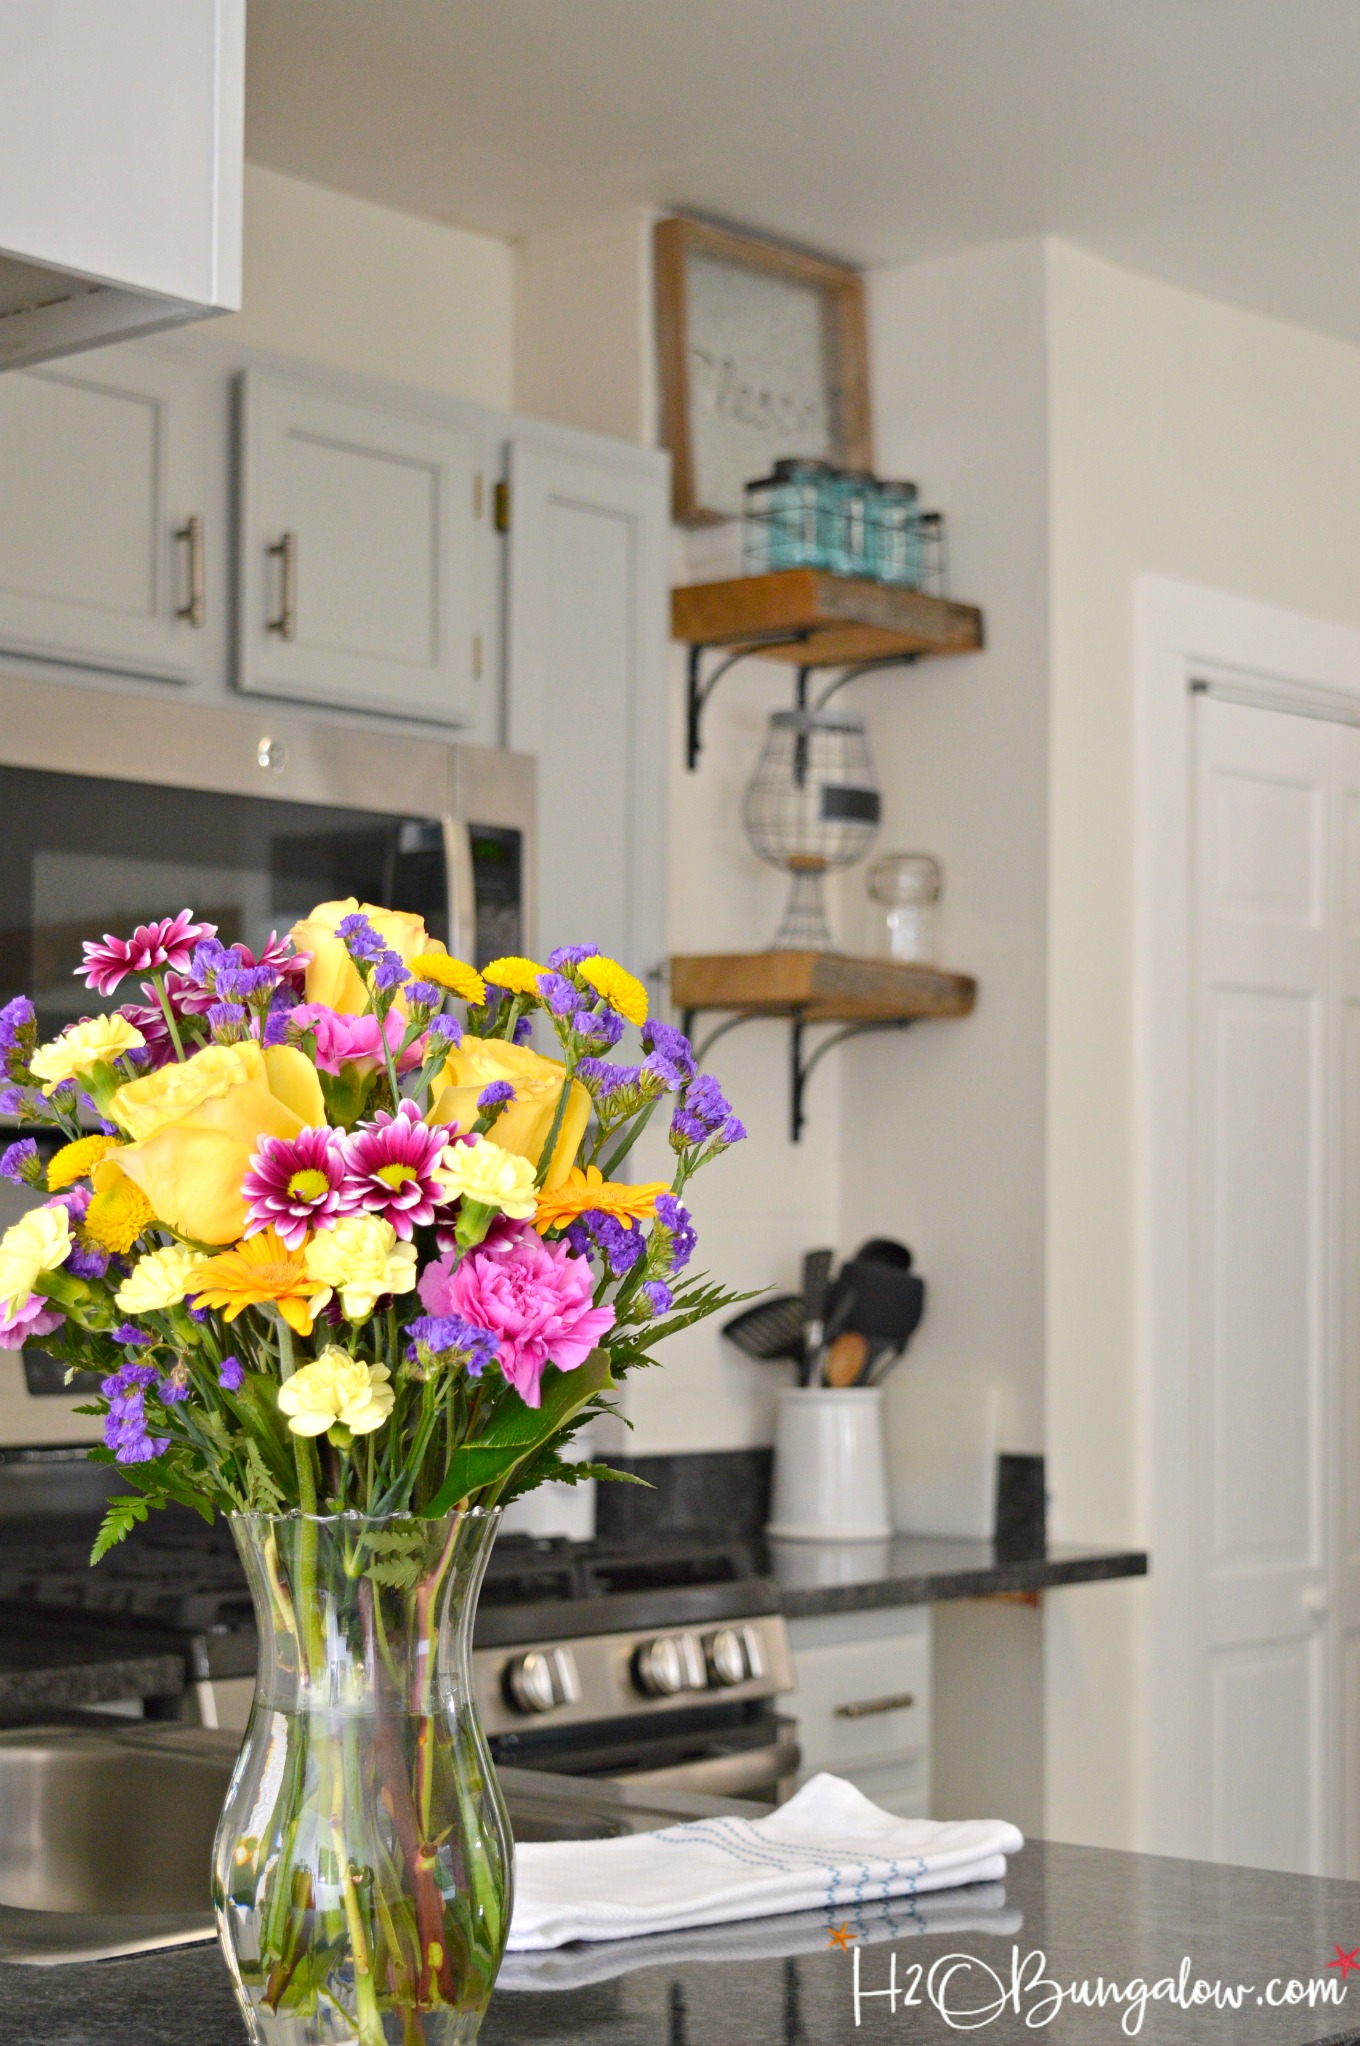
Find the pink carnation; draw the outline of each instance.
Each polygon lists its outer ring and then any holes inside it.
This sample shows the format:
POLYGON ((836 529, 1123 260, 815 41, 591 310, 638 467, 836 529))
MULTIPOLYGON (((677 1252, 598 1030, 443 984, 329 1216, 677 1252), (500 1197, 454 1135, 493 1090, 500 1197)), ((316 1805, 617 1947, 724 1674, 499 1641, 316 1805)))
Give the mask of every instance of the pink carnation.
POLYGON ((33 1339, 50 1333, 64 1322, 66 1316, 43 1296, 34 1293, 13 1313, 8 1306, 0 1308, 0 1349, 17 1350, 33 1339))
MULTIPOLYGON (((376 1067, 384 1061, 378 1022, 376 1015, 343 1015, 321 1004, 299 1004, 288 1013, 288 1023, 302 1030, 310 1029, 315 1033, 317 1066, 329 1074, 336 1075, 346 1063, 376 1067)), ((405 1020, 395 1009, 389 1011, 384 1023, 388 1043, 395 1054, 405 1033, 405 1020)), ((406 1072, 420 1063, 423 1056, 423 1039, 416 1039, 397 1060, 398 1072, 406 1072)))
POLYGON ((432 1315, 457 1314, 499 1336, 498 1362, 504 1375, 531 1408, 541 1405, 541 1376, 548 1362, 565 1371, 578 1367, 615 1322, 613 1306, 593 1307, 590 1262, 572 1256, 564 1241, 544 1242, 528 1224, 511 1229, 505 1228, 454 1265, 448 1256, 426 1267, 418 1284, 421 1300, 432 1315))

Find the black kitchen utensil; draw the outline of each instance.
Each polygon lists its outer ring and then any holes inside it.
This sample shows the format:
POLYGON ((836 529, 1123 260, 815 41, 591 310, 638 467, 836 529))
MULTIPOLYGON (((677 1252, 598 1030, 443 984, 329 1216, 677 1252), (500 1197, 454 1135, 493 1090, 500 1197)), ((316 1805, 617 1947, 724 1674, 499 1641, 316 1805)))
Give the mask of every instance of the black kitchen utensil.
POLYGON ((771 1296, 742 1311, 722 1325, 721 1332, 748 1356, 759 1361, 802 1361, 805 1353, 804 1332, 804 1301, 801 1295, 785 1293, 771 1296))
POLYGON ((855 1254, 853 1261, 878 1263, 904 1271, 912 1270, 914 1256, 908 1247, 893 1239, 875 1238, 865 1242, 855 1254))
POLYGON ((842 1266, 828 1298, 826 1320, 827 1333, 849 1329, 871 1338, 904 1348, 921 1319, 924 1308, 925 1284, 916 1274, 901 1267, 856 1257, 842 1266))
POLYGON ((819 1371, 824 1344, 824 1323, 834 1250, 822 1248, 805 1253, 803 1263, 804 1350, 800 1362, 799 1383, 803 1386, 810 1384, 819 1371))

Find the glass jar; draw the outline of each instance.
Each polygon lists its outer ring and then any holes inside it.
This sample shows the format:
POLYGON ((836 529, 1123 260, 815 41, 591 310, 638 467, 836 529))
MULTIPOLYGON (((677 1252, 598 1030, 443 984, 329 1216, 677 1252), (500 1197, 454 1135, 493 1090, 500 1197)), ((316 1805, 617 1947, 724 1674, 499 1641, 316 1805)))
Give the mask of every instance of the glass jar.
POLYGON ((938 907, 943 879, 941 866, 932 856, 921 853, 895 853, 882 856, 868 869, 867 886, 870 897, 881 906, 884 913, 877 929, 881 954, 898 962, 932 967, 939 963, 938 907))
POLYGON ((875 540, 878 485, 871 471, 842 470, 835 473, 830 495, 834 507, 832 541, 827 565, 835 574, 860 578, 873 577, 875 573, 875 540))
POLYGON ((921 584, 921 532, 918 493, 915 484, 905 481, 881 481, 878 487, 875 509, 875 573, 880 581, 899 587, 919 588, 921 584))
POLYGON ((783 458, 775 462, 769 476, 749 482, 743 490, 743 571, 755 574, 797 567, 825 568, 829 565, 826 527, 829 478, 834 474, 826 462, 810 458, 783 458))

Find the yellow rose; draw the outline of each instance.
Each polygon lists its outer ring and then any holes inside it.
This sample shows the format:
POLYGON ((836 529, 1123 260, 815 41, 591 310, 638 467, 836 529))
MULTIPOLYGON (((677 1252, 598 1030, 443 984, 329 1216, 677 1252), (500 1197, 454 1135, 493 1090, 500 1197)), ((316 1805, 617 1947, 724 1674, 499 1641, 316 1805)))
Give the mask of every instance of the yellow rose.
POLYGON ((7 1230, 0 1242, 0 1305, 13 1314, 28 1300, 40 1275, 55 1270, 64 1263, 72 1244, 69 1213, 64 1206, 33 1208, 7 1230))
POLYGON ((388 1366, 357 1360, 332 1344, 315 1361, 302 1366, 278 1388, 277 1402, 294 1434, 317 1437, 339 1423, 356 1435, 372 1432, 384 1423, 396 1403, 388 1366))
MULTIPOLYGON (((469 1132, 478 1117, 477 1097, 492 1080, 509 1080, 515 1088, 515 1098, 498 1116, 483 1140, 527 1160, 537 1167, 552 1124, 563 1083, 564 1064, 503 1040, 466 1036, 449 1057, 436 1084, 429 1120, 469 1132)), ((574 1080, 544 1187, 551 1191, 564 1181, 575 1159, 591 1113, 591 1097, 582 1083, 574 1080)))
POLYGON ((427 937, 422 917, 385 909, 350 898, 317 905, 306 918, 296 923, 289 934, 297 950, 312 955, 306 971, 305 1001, 325 1005, 342 1014, 362 1014, 368 1006, 368 996, 362 980, 336 930, 341 921, 354 914, 363 914, 391 950, 397 953, 407 967, 418 954, 444 951, 444 946, 427 937))
POLYGON ((304 1126, 326 1123, 325 1105, 314 1067, 301 1051, 285 1046, 262 1048, 251 1040, 234 1044, 208 1046, 183 1063, 173 1063, 116 1090, 109 1113, 133 1141, 118 1150, 115 1165, 142 1190, 157 1217, 178 1233, 207 1244, 232 1244, 243 1234, 247 1218, 242 1183, 252 1153, 262 1135, 294 1138, 304 1126))

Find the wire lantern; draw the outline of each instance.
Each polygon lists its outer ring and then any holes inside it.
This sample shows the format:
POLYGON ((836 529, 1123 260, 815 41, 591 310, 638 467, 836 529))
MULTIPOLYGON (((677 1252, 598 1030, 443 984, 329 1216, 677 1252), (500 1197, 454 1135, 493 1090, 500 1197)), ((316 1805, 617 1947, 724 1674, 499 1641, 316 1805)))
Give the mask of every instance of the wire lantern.
POLYGON ((763 750, 743 800, 743 821, 751 847, 766 862, 793 875, 791 893, 772 949, 834 950, 823 894, 824 875, 864 857, 878 832, 881 808, 864 724, 840 712, 796 710, 777 713, 771 718, 763 750))

